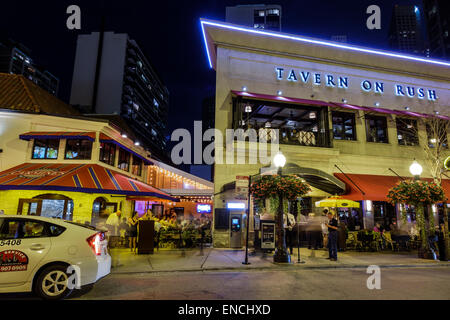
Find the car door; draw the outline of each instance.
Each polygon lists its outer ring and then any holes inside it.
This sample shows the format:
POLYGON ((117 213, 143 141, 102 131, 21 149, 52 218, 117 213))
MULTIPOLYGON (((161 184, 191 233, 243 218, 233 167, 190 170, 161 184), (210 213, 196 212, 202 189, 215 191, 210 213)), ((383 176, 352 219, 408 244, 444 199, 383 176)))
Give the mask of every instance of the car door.
POLYGON ((0 286, 4 287, 21 285, 28 281, 38 267, 43 259, 49 252, 51 248, 51 242, 47 225, 42 221, 35 219, 10 218, 4 217, 0 228, 0 286))

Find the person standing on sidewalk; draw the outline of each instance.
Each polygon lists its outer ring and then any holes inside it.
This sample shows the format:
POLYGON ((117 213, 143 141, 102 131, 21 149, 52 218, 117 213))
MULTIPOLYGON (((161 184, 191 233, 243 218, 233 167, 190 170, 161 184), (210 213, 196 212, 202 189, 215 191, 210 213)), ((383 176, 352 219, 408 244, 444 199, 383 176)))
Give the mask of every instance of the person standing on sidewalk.
POLYGON ((136 252, 137 236, 138 230, 137 232, 138 227, 139 217, 137 212, 135 211, 132 216, 133 217, 128 218, 128 222, 129 228, 128 233, 129 241, 129 245, 130 249, 132 252, 136 252))
MULTIPOLYGON (((118 229, 119 229, 121 212, 119 209, 118 211, 113 213, 109 215, 108 219, 106 221, 106 226, 108 230, 108 235, 107 233, 108 241, 108 250, 117 246, 117 239, 119 234, 118 229)), ((112 260, 111 262, 111 266, 112 268, 121 266, 120 261, 119 252, 114 252, 110 251, 112 260)))
POLYGON ((293 253, 293 227, 294 227, 296 223, 294 215, 288 212, 283 215, 285 234, 285 238, 286 244, 290 251, 291 256, 293 253))
POLYGON ((121 213, 121 211, 119 210, 110 214, 108 217, 106 221, 106 226, 109 231, 109 235, 108 244, 110 244, 112 248, 113 247, 115 246, 117 242, 117 238, 120 236, 119 229, 121 213))
POLYGON ((328 214, 329 223, 325 224, 328 229, 328 241, 329 255, 329 259, 332 261, 337 261, 337 249, 338 227, 338 223, 334 216, 333 212, 329 211, 328 214))
POLYGON ((322 233, 323 247, 324 249, 328 248, 328 229, 326 226, 326 221, 328 221, 328 209, 324 209, 321 218, 321 225, 322 233))

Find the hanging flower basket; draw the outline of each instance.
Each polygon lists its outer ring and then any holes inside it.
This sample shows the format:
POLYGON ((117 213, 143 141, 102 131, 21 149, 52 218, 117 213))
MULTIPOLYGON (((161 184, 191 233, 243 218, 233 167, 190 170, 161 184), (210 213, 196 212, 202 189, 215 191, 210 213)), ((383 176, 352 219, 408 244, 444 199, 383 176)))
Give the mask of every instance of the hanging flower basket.
POLYGON ((398 183, 397 185, 390 189, 387 196, 388 202, 394 205, 397 203, 413 205, 417 205, 421 204, 426 206, 427 205, 438 203, 445 201, 446 197, 443 188, 439 185, 433 182, 429 182, 420 180, 416 181, 406 180, 398 183))
POLYGON ((263 201, 264 199, 275 198, 281 192, 284 199, 291 201, 295 200, 299 197, 301 197, 311 191, 310 187, 303 180, 298 177, 294 175, 288 176, 282 176, 274 175, 272 176, 263 176, 260 180, 253 183, 250 188, 250 192, 256 201, 263 201))
MULTIPOLYGON (((433 250, 429 245, 428 235, 425 218, 424 209, 425 206, 442 202, 446 200, 446 197, 444 191, 441 186, 433 182, 429 182, 420 180, 414 181, 409 180, 399 182, 397 185, 390 189, 387 196, 388 202, 394 205, 397 203, 403 204, 414 205, 416 209, 416 221, 421 237, 421 246, 418 251, 419 258, 432 259, 436 256, 433 250)), ((431 210, 428 219, 433 222, 433 212, 431 210)), ((406 213, 402 211, 402 218, 406 223, 406 213)), ((430 227, 435 225, 430 223, 430 227)))

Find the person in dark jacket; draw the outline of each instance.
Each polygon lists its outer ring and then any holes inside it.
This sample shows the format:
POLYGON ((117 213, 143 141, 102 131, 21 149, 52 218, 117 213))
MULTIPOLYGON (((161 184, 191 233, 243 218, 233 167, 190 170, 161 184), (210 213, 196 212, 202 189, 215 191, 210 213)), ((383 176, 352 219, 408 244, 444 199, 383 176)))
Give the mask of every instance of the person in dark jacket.
POLYGON ((128 230, 129 244, 131 251, 136 251, 137 235, 138 231, 137 230, 139 218, 138 213, 135 211, 132 216, 128 220, 128 226, 129 226, 128 230))
POLYGON ((338 224, 337 220, 334 216, 333 212, 329 211, 327 215, 327 216, 329 220, 325 225, 328 229, 328 241, 329 255, 328 259, 332 261, 337 261, 337 248, 338 228, 338 224))

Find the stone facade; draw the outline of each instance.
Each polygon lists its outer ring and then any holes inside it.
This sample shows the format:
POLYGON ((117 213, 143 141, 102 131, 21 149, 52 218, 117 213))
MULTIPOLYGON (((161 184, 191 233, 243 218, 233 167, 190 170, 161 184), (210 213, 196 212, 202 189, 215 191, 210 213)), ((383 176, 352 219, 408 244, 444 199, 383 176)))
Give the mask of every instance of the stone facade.
MULTIPOLYGON (((217 25, 204 24, 207 46, 212 65, 216 72, 216 106, 215 125, 223 134, 227 128, 232 128, 233 118, 233 91, 243 92, 243 88, 250 93, 294 98, 340 103, 345 102, 352 105, 402 110, 433 114, 437 111, 441 114, 449 115, 450 95, 450 66, 385 56, 381 54, 372 54, 293 40, 276 36, 274 37, 233 29, 232 25, 213 22, 217 25), (407 87, 414 87, 414 97, 398 94, 396 85, 401 85, 403 90, 407 87), (311 78, 306 82, 301 79, 301 71, 313 78, 315 74, 320 74, 321 84, 315 84, 311 78), (431 93, 431 100, 426 96, 418 98, 418 88, 435 91, 437 100, 431 93), (347 78, 347 86, 338 87, 338 77, 347 78), (375 90, 375 83, 383 83, 383 92, 375 90), (334 86, 327 82, 327 75, 333 75, 334 86), (296 74, 296 80, 287 77, 292 69, 296 74), (371 89, 363 85, 364 80, 371 82, 371 89), (282 68, 284 72, 281 78, 277 68, 282 68)), ((342 168, 345 172, 357 174, 392 175, 391 168, 402 176, 410 176, 408 168, 414 158, 424 163, 423 145, 428 142, 424 126, 419 122, 419 146, 400 146, 397 138, 396 115, 392 114, 386 115, 389 143, 367 142, 363 111, 356 111, 356 141, 333 140, 330 148, 288 145, 280 144, 280 149, 286 157, 288 162, 304 167, 316 169, 332 175, 337 171, 335 164, 342 168)), ((234 181, 236 175, 255 175, 263 165, 259 164, 218 164, 216 159, 214 180, 215 184, 215 194, 220 193, 224 185, 234 181)), ((215 244, 226 246, 227 237, 224 231, 215 231, 215 244)), ((214 204, 215 208, 225 208, 224 195, 215 195, 214 204)), ((320 198, 330 195, 315 189, 309 196, 320 198)), ((220 149, 224 155, 226 144, 216 142, 216 150, 220 149)), ((332 130, 331 113, 334 108, 328 107, 329 129, 332 130)), ((429 177, 430 173, 424 165, 423 177, 429 177)), ((248 141, 245 145, 246 151, 250 146, 248 141)), ((277 102, 284 102, 281 97, 277 102)), ((369 228, 371 223, 367 221, 369 228)))

